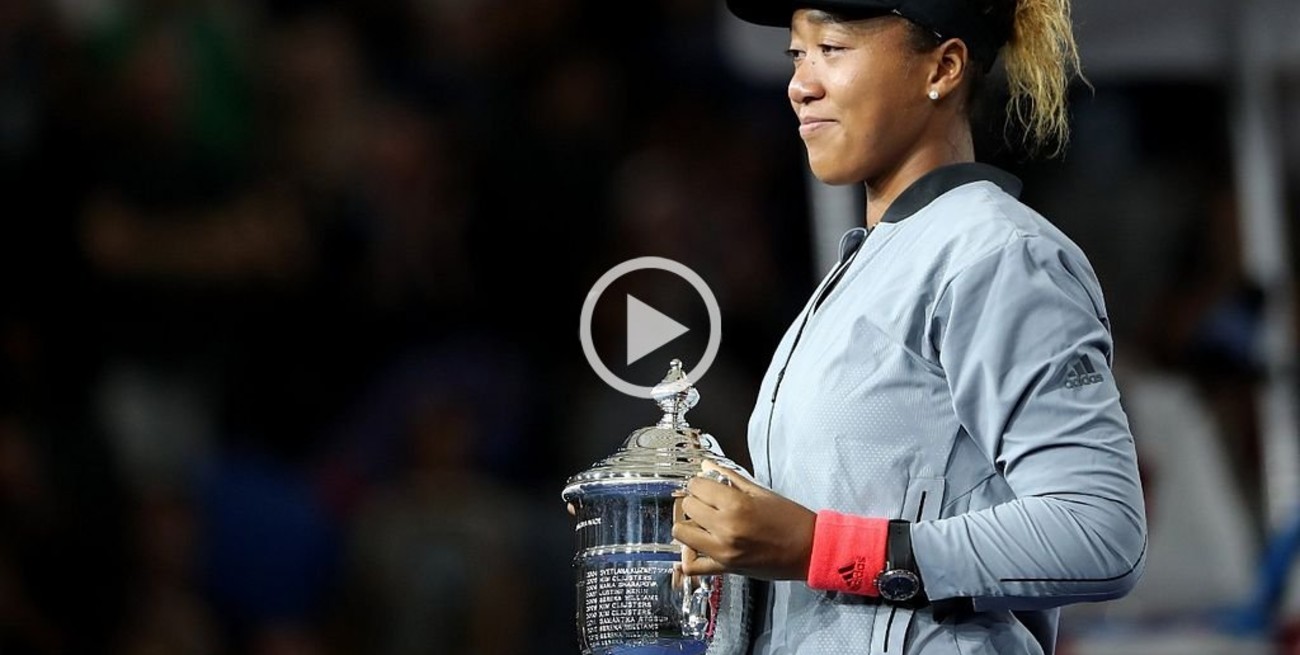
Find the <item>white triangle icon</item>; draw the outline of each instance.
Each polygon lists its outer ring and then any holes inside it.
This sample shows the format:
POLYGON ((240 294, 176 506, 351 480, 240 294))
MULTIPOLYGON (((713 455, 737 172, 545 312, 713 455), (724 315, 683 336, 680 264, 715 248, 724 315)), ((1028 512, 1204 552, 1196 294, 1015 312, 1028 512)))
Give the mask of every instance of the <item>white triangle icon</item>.
POLYGON ((626 364, 630 365, 645 356, 688 331, 689 329, 629 294, 627 298, 627 328, 626 333, 627 359, 626 364))

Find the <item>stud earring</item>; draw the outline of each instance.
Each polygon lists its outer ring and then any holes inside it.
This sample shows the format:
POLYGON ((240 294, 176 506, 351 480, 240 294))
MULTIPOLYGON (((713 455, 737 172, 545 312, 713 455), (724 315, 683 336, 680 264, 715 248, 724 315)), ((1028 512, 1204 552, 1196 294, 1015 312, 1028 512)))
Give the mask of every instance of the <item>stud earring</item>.
POLYGON ((932 88, 928 93, 928 98, 933 101, 936 101, 941 97, 938 91, 932 88))

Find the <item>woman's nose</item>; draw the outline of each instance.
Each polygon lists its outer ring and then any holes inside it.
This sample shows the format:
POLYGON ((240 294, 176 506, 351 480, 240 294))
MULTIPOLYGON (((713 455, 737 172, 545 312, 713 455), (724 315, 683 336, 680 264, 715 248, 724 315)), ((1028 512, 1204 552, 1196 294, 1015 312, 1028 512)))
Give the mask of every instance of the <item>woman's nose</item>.
POLYGON ((804 104, 822 96, 823 88, 816 80, 811 70, 812 66, 806 64, 797 67, 792 75, 787 88, 788 97, 793 104, 798 105, 804 104))

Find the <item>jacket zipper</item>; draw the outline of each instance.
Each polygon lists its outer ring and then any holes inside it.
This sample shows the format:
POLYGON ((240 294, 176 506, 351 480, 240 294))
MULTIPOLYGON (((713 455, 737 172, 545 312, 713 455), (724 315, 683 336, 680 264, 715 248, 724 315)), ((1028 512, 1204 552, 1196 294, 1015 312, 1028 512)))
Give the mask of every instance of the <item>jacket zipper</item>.
MULTIPOLYGON (((844 261, 833 272, 828 282, 822 289, 805 315, 774 383, 772 395, 770 400, 769 415, 765 433, 765 459, 767 470, 767 482, 770 487, 774 487, 771 459, 771 433, 777 397, 787 369, 804 331, 813 313, 817 311, 821 304, 837 284, 864 244, 866 236, 855 251, 844 261)), ((867 236, 871 233, 868 229, 867 236)))

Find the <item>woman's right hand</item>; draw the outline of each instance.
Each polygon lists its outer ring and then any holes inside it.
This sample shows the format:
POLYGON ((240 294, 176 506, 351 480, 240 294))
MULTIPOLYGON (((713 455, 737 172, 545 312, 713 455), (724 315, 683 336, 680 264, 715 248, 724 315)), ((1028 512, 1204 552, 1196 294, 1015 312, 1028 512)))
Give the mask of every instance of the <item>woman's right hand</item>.
POLYGON ((672 534, 677 541, 692 549, 689 558, 684 554, 682 562, 683 572, 690 575, 703 575, 731 572, 768 580, 806 580, 811 555, 816 513, 789 499, 779 495, 742 475, 706 461, 702 469, 727 477, 731 484, 725 484, 704 474, 692 478, 685 487, 685 495, 679 498, 672 534))

